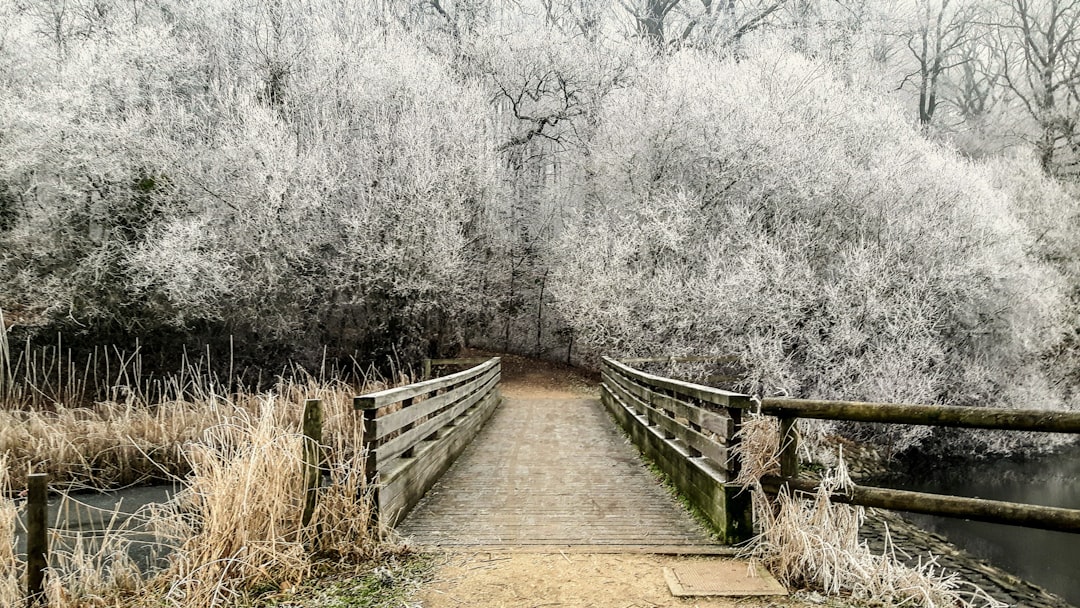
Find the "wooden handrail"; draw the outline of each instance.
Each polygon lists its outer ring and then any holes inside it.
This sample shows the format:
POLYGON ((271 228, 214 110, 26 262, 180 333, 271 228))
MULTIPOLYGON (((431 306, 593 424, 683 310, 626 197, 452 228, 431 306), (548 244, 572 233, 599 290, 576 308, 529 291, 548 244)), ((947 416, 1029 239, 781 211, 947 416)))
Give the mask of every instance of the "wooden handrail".
POLYGON ((602 357, 603 363, 642 384, 669 391, 676 395, 725 408, 732 407, 747 408, 750 404, 748 395, 733 392, 697 384, 666 378, 637 370, 608 357, 602 357))
POLYGON ((1080 433, 1080 412, 1031 409, 1008 409, 956 406, 907 404, 889 404, 843 401, 831 401, 779 398, 765 398, 761 400, 761 413, 782 416, 834 420, 940 426, 945 427, 1071 433, 1080 433))
POLYGON ((354 409, 369 409, 378 408, 430 393, 465 382, 499 364, 500 358, 494 357, 477 366, 457 373, 442 377, 423 381, 405 386, 388 389, 354 398, 354 409))
MULTIPOLYGON (((355 397, 354 408, 363 412, 364 420, 363 440, 365 477, 377 518, 384 523, 392 525, 409 512, 471 440, 501 401, 498 386, 501 376, 501 359, 496 357, 483 360, 472 368, 443 377, 355 397)), ((456 364, 467 364, 473 361, 455 361, 456 364)))
MULTIPOLYGON (((760 403, 760 412, 779 418, 781 435, 780 476, 768 476, 762 480, 763 490, 776 493, 782 485, 800 492, 816 492, 817 482, 799 477, 797 418, 809 418, 844 421, 923 425, 947 427, 1064 433, 1080 433, 1080 412, 1028 409, 1007 409, 914 404, 890 404, 781 398, 763 398, 760 403)), ((1068 532, 1080 532, 1080 510, 940 495, 876 487, 856 486, 848 492, 832 494, 835 501, 864 506, 971 519, 1068 532)), ((658 403, 682 400, 724 407, 737 425, 740 412, 751 402, 749 396, 645 373, 626 366, 626 361, 652 362, 652 359, 631 359, 621 362, 605 357, 605 383, 608 377, 615 392, 624 392, 638 400, 638 406, 650 405, 645 413, 650 413, 658 403), (632 380, 639 389, 618 380, 616 374, 632 380)), ((674 436, 670 424, 663 422, 659 427, 674 436)), ((668 405, 669 412, 678 409, 668 405)), ((738 467, 733 461, 728 467, 738 467)))
MULTIPOLYGON (((829 493, 832 501, 868 507, 961 518, 987 522, 1074 533, 1080 532, 1080 510, 929 493, 895 489, 854 485, 849 490, 829 493)), ((791 490, 814 494, 820 490, 817 482, 805 479, 796 479, 774 476, 767 476, 762 479, 762 487, 766 492, 774 494, 786 485, 791 490)))

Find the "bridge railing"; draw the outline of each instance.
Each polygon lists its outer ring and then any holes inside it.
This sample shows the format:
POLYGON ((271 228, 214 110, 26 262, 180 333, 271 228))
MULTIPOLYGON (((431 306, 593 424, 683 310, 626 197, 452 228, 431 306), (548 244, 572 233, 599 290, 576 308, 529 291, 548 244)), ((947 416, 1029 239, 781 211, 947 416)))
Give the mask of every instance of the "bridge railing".
POLYGON ((374 488, 373 504, 381 522, 392 526, 409 512, 473 438, 501 401, 498 385, 501 375, 501 361, 498 357, 485 360, 472 368, 446 376, 356 397, 353 406, 364 413, 363 446, 366 454, 365 476, 370 487, 374 488))
MULTIPOLYGON (((653 459, 690 501, 706 514, 725 538, 737 538, 747 526, 738 520, 744 515, 737 495, 732 499, 732 487, 726 482, 736 476, 738 463, 726 458, 728 449, 739 439, 735 434, 741 421, 741 410, 750 407, 750 396, 644 373, 625 364, 696 362, 715 363, 731 362, 731 357, 652 357, 616 361, 605 357, 603 401, 646 455, 653 459), (731 422, 726 432, 703 433, 701 421, 709 416, 699 410, 725 412, 731 422), (718 506, 709 509, 707 493, 700 492, 701 485, 711 487, 718 506), (713 473, 711 482, 701 483, 702 472, 713 473), (718 444, 708 449, 702 435, 718 444)), ((766 397, 760 401, 760 413, 778 417, 781 437, 780 474, 762 479, 764 491, 776 494, 783 486, 792 491, 817 492, 817 482, 800 476, 798 418, 826 420, 1080 434, 1080 412, 810 400, 766 397)), ((857 505, 1070 532, 1080 532, 1080 510, 855 485, 832 496, 835 501, 857 505)))
MULTIPOLYGON (((1080 412, 1027 409, 1006 409, 953 406, 826 401, 779 398, 766 398, 761 400, 761 412, 779 418, 781 437, 780 475, 763 478, 763 488, 768 492, 776 492, 785 485, 791 490, 814 492, 818 485, 812 480, 800 478, 797 419, 802 418, 863 422, 922 425, 947 427, 1079 434, 1080 430, 1080 412)), ((1070 509, 857 485, 845 491, 832 494, 833 500, 863 506, 961 518, 1067 532, 1080 532, 1080 509, 1070 509)))
POLYGON ((601 396, 602 401, 640 450, 662 470, 685 498, 704 515, 724 542, 735 543, 748 539, 753 532, 748 493, 730 483, 737 474, 738 460, 729 457, 736 443, 743 410, 751 406, 749 396, 645 373, 606 356, 603 360, 601 396))

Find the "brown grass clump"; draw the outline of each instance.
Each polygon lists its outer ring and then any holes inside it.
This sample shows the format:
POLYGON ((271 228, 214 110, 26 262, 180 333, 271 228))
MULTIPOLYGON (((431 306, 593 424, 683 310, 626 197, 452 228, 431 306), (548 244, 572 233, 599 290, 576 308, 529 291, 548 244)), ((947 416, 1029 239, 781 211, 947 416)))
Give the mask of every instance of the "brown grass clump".
POLYGON ((831 595, 849 594, 857 599, 878 601, 884 605, 917 606, 928 608, 961 607, 966 608, 985 607, 1004 608, 1004 604, 993 599, 975 585, 963 582, 954 574, 944 572, 933 559, 914 567, 903 564, 895 555, 886 531, 886 551, 875 555, 859 537, 859 530, 866 517, 865 508, 831 502, 830 494, 841 492, 853 485, 840 453, 837 467, 823 476, 817 492, 811 496, 781 491, 774 501, 765 496, 760 484, 761 476, 779 474, 780 433, 776 418, 750 415, 743 423, 741 444, 736 450, 743 463, 737 483, 753 489, 752 500, 755 519, 760 527, 759 534, 747 550, 749 556, 764 563, 777 578, 791 586, 814 588, 831 595))
POLYGON ((0 606, 12 606, 22 600, 20 573, 24 566, 16 553, 14 539, 19 511, 12 495, 8 464, 9 458, 4 454, 0 453, 0 606))
MULTIPOLYGON (((115 391, 124 398, 74 408, 55 401, 39 410, 23 402, 2 399, 31 393, 12 377, 5 344, 0 344, 0 497, 0 607, 23 603, 24 564, 14 550, 18 510, 12 493, 23 487, 29 470, 49 472, 52 487, 108 487, 154 479, 178 481, 185 488, 168 504, 148 505, 129 517, 118 510, 93 515, 108 522, 103 531, 52 530, 50 538, 51 564, 45 589, 51 607, 164 606, 202 607, 231 605, 253 594, 278 591, 295 585, 309 574, 316 558, 364 560, 398 549, 384 529, 372 529, 371 510, 363 475, 362 418, 351 406, 357 389, 344 381, 319 379, 297 370, 268 393, 229 393, 193 369, 185 380, 175 379, 171 400, 148 404, 145 391, 115 391), (323 472, 330 482, 319 489, 320 499, 308 526, 301 522, 305 493, 301 423, 304 400, 316 398, 323 401, 323 472), (166 559, 150 559, 150 568, 141 570, 129 551, 139 543, 171 552, 166 559)), ((89 509, 63 495, 72 509, 89 509)), ((384 384, 371 382, 361 392, 380 389, 384 384)))

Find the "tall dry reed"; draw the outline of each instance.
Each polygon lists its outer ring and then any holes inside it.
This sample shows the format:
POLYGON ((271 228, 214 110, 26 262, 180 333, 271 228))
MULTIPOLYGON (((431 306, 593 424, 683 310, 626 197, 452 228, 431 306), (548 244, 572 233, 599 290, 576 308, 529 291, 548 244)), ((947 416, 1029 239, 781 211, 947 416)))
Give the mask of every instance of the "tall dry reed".
POLYGON ((744 421, 736 457, 741 458, 742 468, 736 483, 752 489, 752 506, 759 533, 747 550, 747 555, 764 563, 777 578, 791 586, 817 589, 827 594, 850 594, 857 599, 878 602, 882 605, 919 606, 926 608, 1005 608, 975 585, 961 581, 956 575, 945 571, 931 558, 914 566, 907 565, 897 558, 886 528, 885 551, 875 554, 858 534, 867 514, 864 508, 833 502, 830 495, 853 487, 841 452, 836 468, 824 475, 815 494, 809 496, 781 491, 774 499, 766 496, 759 483, 762 476, 779 474, 780 433, 777 419, 753 414, 744 421))
POLYGON ((6 454, 0 453, 0 606, 13 606, 22 601, 21 576, 24 566, 23 562, 16 553, 15 536, 19 510, 12 494, 8 465, 9 459, 6 454))
MULTIPOLYGON (((10 490, 19 491, 29 470, 48 472, 53 490, 83 486, 108 487, 154 479, 177 481, 185 487, 170 503, 146 506, 130 518, 105 513, 109 525, 90 534, 54 529, 50 539, 52 557, 45 588, 51 606, 78 608, 167 605, 192 607, 228 605, 251 594, 294 585, 309 573, 316 556, 360 560, 394 549, 387 530, 373 528, 363 473, 362 420, 351 404, 358 389, 341 380, 316 377, 296 369, 267 393, 229 392, 198 368, 170 381, 172 400, 150 404, 145 390, 116 390, 112 395, 123 398, 77 407, 53 400, 37 410, 26 395, 43 392, 24 363, 12 364, 0 329, 0 401, 0 436, 0 605, 15 605, 22 602, 19 584, 23 566, 7 538, 14 536, 15 506, 10 490), (329 483, 320 489, 320 500, 308 525, 301 524, 306 488, 303 477, 301 420, 304 401, 314 397, 323 401, 323 468, 329 483), (170 551, 170 555, 141 570, 130 553, 139 542, 170 551)), ((386 384, 370 381, 362 391, 378 390, 386 384)))

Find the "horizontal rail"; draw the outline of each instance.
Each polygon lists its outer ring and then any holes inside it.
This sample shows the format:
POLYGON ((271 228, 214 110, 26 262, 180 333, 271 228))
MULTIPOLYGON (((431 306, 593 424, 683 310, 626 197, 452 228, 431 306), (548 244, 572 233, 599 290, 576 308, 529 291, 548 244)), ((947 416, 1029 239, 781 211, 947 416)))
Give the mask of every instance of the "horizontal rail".
POLYGON ((374 433, 371 439, 381 439, 410 425, 419 421, 423 418, 440 412, 467 397, 479 388, 491 382, 494 377, 496 382, 501 371, 496 367, 488 367, 486 371, 444 393, 431 396, 422 401, 413 403, 399 410, 381 415, 376 418, 374 433))
MULTIPOLYGON (((1073 533, 1080 533, 1080 510, 1008 502, 865 486, 855 486, 844 492, 835 492, 830 494, 832 501, 867 507, 960 518, 986 522, 1073 533)), ((762 489, 768 493, 776 494, 784 484, 796 491, 814 493, 819 490, 818 484, 812 480, 767 476, 762 478, 762 489)))
POLYGON ((716 355, 714 356, 684 356, 650 357, 624 358, 619 359, 620 362, 629 365, 656 363, 736 363, 742 359, 737 355, 716 355))
POLYGON ((470 369, 435 379, 427 380, 401 387, 393 388, 354 398, 354 409, 370 409, 382 407, 431 393, 466 382, 499 364, 499 358, 485 359, 483 363, 470 369))
POLYGON ((834 420, 940 426, 944 427, 1073 433, 1080 433, 1080 412, 1026 409, 1005 409, 957 406, 901 404, 885 404, 858 402, 828 401, 781 398, 764 398, 761 405, 761 412, 770 415, 834 420))
POLYGON ((471 358, 457 358, 435 359, 427 359, 426 361, 432 366, 474 366, 479 365, 489 360, 489 357, 475 357, 471 358))
POLYGON ((750 404, 749 396, 742 394, 697 384, 675 380, 639 371, 611 358, 603 357, 604 364, 614 371, 633 380, 637 383, 657 389, 669 391, 674 395, 726 408, 732 407, 741 408, 748 408, 750 404))
MULTIPOLYGON (((498 386, 501 378, 501 359, 497 357, 481 360, 475 367, 447 376, 360 396, 354 398, 354 408, 363 411, 364 478, 371 488, 375 513, 379 521, 392 526, 409 512, 452 463, 501 402, 498 386)), ((468 365, 471 360, 454 360, 454 364, 468 365)))

